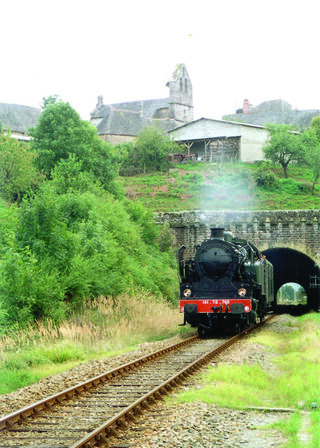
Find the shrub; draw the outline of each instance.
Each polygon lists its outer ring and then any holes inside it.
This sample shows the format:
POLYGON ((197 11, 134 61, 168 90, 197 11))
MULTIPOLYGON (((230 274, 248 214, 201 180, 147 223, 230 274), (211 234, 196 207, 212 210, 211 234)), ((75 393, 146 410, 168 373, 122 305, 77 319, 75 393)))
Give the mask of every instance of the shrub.
POLYGON ((286 179, 280 179, 279 182, 281 190, 282 191, 289 194, 294 195, 308 192, 309 194, 311 191, 311 187, 303 183, 295 181, 294 179, 290 178, 286 179))
POLYGON ((36 154, 32 152, 27 144, 19 142, 15 139, 11 138, 10 134, 5 136, 0 134, 0 192, 4 199, 12 202, 16 202, 20 203, 25 194, 37 189, 43 179, 42 175, 37 170, 34 165, 34 161, 36 160, 36 154))
POLYGON ((257 169, 253 174, 257 186, 262 186, 266 188, 266 189, 270 189, 275 188, 279 186, 279 181, 275 174, 264 166, 263 165, 257 169))
POLYGON ((51 318, 58 321, 70 311, 81 306, 83 300, 100 296, 114 296, 138 286, 157 295, 162 295, 171 300, 176 296, 177 281, 175 273, 175 259, 172 253, 162 252, 156 239, 158 234, 150 214, 139 204, 117 200, 110 194, 98 189, 84 192, 70 190, 60 195, 55 190, 58 184, 54 180, 46 183, 36 197, 24 201, 19 210, 19 219, 16 226, 16 238, 12 247, 4 256, 2 262, 2 275, 0 279, 0 301, 3 305, 3 314, 8 313, 8 322, 22 321, 26 323, 38 318, 51 318))

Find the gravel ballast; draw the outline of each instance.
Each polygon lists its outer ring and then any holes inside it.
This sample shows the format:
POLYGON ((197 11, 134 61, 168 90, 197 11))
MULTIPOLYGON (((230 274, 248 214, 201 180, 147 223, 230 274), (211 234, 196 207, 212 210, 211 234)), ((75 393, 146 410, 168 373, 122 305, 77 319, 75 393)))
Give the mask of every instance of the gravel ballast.
MULTIPOLYGON (((276 412, 252 410, 248 411, 224 409, 211 405, 202 403, 182 404, 173 404, 162 402, 155 405, 148 413, 131 425, 131 432, 122 434, 119 440, 113 440, 114 447, 127 447, 148 448, 168 447, 195 448, 232 447, 263 448, 280 447, 286 440, 281 433, 273 429, 262 429, 263 426, 289 416, 289 412, 276 412)), ((182 338, 177 337, 165 341, 141 344, 138 350, 125 354, 103 360, 91 361, 59 374, 43 379, 37 383, 1 397, 0 411, 2 416, 6 415, 28 405, 88 379, 106 371, 176 342, 182 338)), ((272 364, 271 359, 275 354, 264 346, 249 340, 241 341, 227 350, 217 358, 214 362, 257 364, 267 371, 275 375, 279 374, 276 367, 272 364)), ((264 328, 281 333, 286 327, 290 332, 291 328, 286 325, 292 318, 286 315, 276 317, 270 322, 264 328)), ((183 387, 195 387, 195 379, 191 378, 183 387)))

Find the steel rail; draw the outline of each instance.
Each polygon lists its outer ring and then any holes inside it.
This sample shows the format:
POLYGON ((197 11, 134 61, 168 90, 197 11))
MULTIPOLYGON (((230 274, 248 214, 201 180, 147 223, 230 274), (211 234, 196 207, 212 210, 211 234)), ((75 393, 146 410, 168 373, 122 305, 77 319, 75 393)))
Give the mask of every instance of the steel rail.
POLYGON ((144 409, 148 409, 156 400, 163 399, 162 395, 167 395, 175 387, 179 386, 189 376, 197 371, 211 360, 245 336, 255 330, 274 317, 274 314, 263 321, 234 336, 214 349, 195 361, 139 399, 95 430, 75 444, 70 448, 93 448, 101 446, 109 447, 108 437, 118 436, 117 429, 126 429, 128 426, 126 421, 134 421, 136 416, 141 414, 144 409))
MULTIPOLYGON (((127 422, 133 420, 158 399, 163 399, 163 395, 168 394, 175 387, 182 383, 185 378, 197 371, 205 364, 213 358, 236 342, 241 338, 263 324, 264 322, 256 325, 233 337, 206 353, 202 349, 202 354, 200 358, 196 359, 191 363, 187 365, 179 372, 168 378, 159 385, 153 387, 152 391, 146 391, 145 395, 141 396, 134 402, 129 404, 119 412, 111 417, 96 429, 86 435, 80 440, 74 444, 71 440, 67 447, 78 448, 91 448, 101 446, 109 446, 108 439, 113 436, 117 436, 117 431, 128 426, 127 422)), ((80 398, 82 392, 87 393, 94 392, 96 387, 100 386, 103 387, 108 384, 113 382, 115 378, 132 372, 140 367, 149 361, 155 360, 162 355, 168 354, 181 347, 186 346, 194 341, 199 340, 198 336, 193 337, 169 346, 102 374, 68 389, 4 417, 0 421, 0 431, 5 429, 16 432, 22 430, 16 429, 16 424, 28 423, 30 417, 34 417, 42 413, 42 411, 50 411, 56 404, 68 405, 68 400, 80 398)))
POLYGON ((197 335, 177 343, 169 346, 125 364, 104 373, 67 389, 12 413, 0 419, 0 431, 7 429, 12 429, 15 424, 20 424, 27 421, 31 417, 39 415, 43 411, 51 409, 53 406, 58 405, 78 395, 102 384, 122 374, 158 357, 164 354, 177 349, 183 346, 191 343, 199 337, 197 335))

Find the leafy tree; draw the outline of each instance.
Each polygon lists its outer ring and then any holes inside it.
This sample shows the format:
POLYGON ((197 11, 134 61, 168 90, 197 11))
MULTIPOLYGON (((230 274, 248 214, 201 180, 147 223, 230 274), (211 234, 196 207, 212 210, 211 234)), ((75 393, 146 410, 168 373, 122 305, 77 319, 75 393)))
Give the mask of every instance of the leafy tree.
POLYGON ((154 171, 159 171, 168 169, 169 165, 168 154, 171 152, 176 152, 177 144, 171 140, 167 134, 162 129, 157 126, 146 126, 138 135, 135 144, 135 153, 138 165, 145 173, 147 170, 154 171))
POLYGON ((130 175, 143 172, 145 173, 149 171, 160 171, 168 169, 169 163, 168 154, 174 152, 178 151, 176 143, 172 141, 166 133, 157 125, 150 125, 142 129, 138 135, 134 144, 121 145, 121 150, 123 157, 121 164, 120 173, 130 175))
POLYGON ((313 130, 316 134, 319 141, 320 143, 320 115, 312 118, 309 129, 313 130))
POLYGON ((292 162, 303 162, 305 158, 305 154, 306 148, 300 134, 296 132, 292 126, 283 124, 270 124, 266 126, 269 131, 270 135, 268 143, 263 148, 264 153, 267 159, 268 159, 275 163, 279 163, 282 167, 284 172, 284 177, 288 179, 288 165, 292 162))
POLYGON ((53 168, 62 160, 68 159, 70 154, 74 155, 77 161, 81 161, 82 171, 88 172, 93 174, 96 181, 98 181, 109 191, 116 192, 115 180, 116 172, 113 160, 113 148, 97 136, 96 129, 87 122, 82 120, 77 112, 68 103, 64 103, 56 97, 50 97, 42 102, 44 108, 39 120, 38 125, 34 128, 30 129, 29 133, 33 138, 31 145, 38 155, 36 162, 39 169, 45 173, 48 178, 51 178, 53 168))
POLYGON ((320 142, 318 142, 318 144, 310 148, 307 154, 306 159, 309 166, 311 167, 312 171, 313 184, 312 185, 312 195, 314 195, 314 192, 315 186, 317 182, 320 177, 320 142))
POLYGON ((282 289, 282 297, 287 300, 292 301, 293 301, 295 296, 295 292, 294 288, 290 285, 289 284, 285 284, 281 289, 282 289))
POLYGON ((20 203, 24 195, 29 191, 36 189, 42 181, 43 178, 34 165, 36 154, 30 151, 29 145, 19 142, 15 139, 11 138, 10 134, 6 136, 2 134, 0 136, 0 192, 5 199, 14 202, 20 203))

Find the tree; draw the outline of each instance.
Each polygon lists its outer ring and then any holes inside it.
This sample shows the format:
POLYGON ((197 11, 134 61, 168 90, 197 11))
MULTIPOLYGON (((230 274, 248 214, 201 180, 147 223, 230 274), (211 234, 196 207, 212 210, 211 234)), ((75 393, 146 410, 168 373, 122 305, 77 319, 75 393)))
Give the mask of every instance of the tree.
POLYGON ((20 203, 24 195, 29 191, 36 189, 42 181, 42 177, 34 165, 36 154, 30 151, 29 145, 19 142, 11 137, 9 132, 9 135, 0 135, 0 192, 6 200, 20 203))
POLYGON ((320 176, 320 142, 318 142, 318 144, 313 147, 308 151, 306 159, 309 166, 311 167, 312 171, 313 184, 312 185, 312 196, 314 193, 315 186, 320 176))
POLYGON ((269 131, 270 135, 268 143, 262 148, 267 159, 270 159, 273 163, 278 163, 282 166, 284 173, 284 177, 288 179, 288 165, 292 162, 300 162, 304 161, 306 148, 301 138, 301 134, 297 133, 292 126, 281 124, 270 124, 266 126, 269 131))
POLYGON ((167 134, 158 126, 148 126, 141 130, 141 131, 138 135, 134 146, 133 163, 141 172, 152 171, 159 171, 168 169, 169 163, 168 155, 172 152, 177 152, 177 144, 171 140, 167 134))
POLYGON ((38 124, 35 128, 30 129, 29 133, 33 138, 31 145, 38 155, 36 162, 39 169, 50 179, 54 168, 61 160, 68 159, 70 154, 75 155, 77 161, 82 161, 82 170, 86 172, 91 172, 99 182, 103 185, 105 189, 112 192, 115 191, 115 181, 116 172, 113 161, 112 147, 99 138, 94 127, 88 122, 82 120, 77 112, 68 103, 64 103, 56 97, 50 97, 43 100, 43 111, 40 117, 38 124))
POLYGON ((312 118, 309 129, 313 130, 316 134, 319 141, 320 143, 320 115, 312 118))

